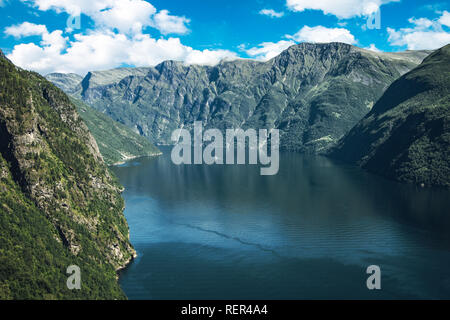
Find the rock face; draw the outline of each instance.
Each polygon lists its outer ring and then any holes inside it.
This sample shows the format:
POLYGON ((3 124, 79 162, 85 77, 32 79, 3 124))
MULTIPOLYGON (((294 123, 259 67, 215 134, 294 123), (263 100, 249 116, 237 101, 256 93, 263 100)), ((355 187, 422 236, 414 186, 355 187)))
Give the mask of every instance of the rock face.
POLYGON ((356 125, 331 153, 331 156, 359 165, 374 172, 396 180, 426 185, 450 186, 450 44, 432 54, 424 60, 422 64, 393 83, 387 90, 368 115, 356 125))
POLYGON ((289 150, 319 152, 325 151, 347 132, 368 112, 384 91, 394 80, 420 63, 430 53, 425 51, 409 52, 392 54, 372 52, 341 43, 315 44, 302 43, 288 49, 273 59, 265 63, 246 60, 224 62, 214 67, 200 66, 186 66, 178 62, 166 61, 153 68, 123 69, 89 73, 76 87, 67 91, 92 106, 159 144, 171 144, 170 138, 173 130, 182 127, 191 129, 194 121, 202 120, 206 128, 280 128, 281 147, 289 150))
POLYGON ((104 163, 97 144, 78 114, 75 107, 64 93, 38 74, 17 68, 7 59, 0 57, 0 272, 0 298, 13 298, 17 299, 34 298, 40 299, 45 298, 125 298, 115 279, 115 271, 131 260, 135 253, 129 241, 129 231, 123 212, 124 204, 120 194, 122 188, 108 170, 104 163), (82 290, 68 290, 66 286, 66 268, 73 263, 82 269, 82 290))
POLYGON ((97 142, 100 151, 106 164, 111 165, 119 164, 130 159, 147 156, 157 156, 161 154, 160 150, 153 145, 150 141, 134 132, 129 128, 113 120, 108 116, 88 106, 80 100, 71 98, 71 100, 76 107, 81 117, 88 127, 93 136, 97 142))
POLYGON ((47 79, 55 84, 61 89, 65 92, 69 94, 75 93, 78 90, 80 82, 83 80, 83 77, 77 74, 71 73, 67 74, 53 73, 52 74, 48 74, 46 77, 47 79))

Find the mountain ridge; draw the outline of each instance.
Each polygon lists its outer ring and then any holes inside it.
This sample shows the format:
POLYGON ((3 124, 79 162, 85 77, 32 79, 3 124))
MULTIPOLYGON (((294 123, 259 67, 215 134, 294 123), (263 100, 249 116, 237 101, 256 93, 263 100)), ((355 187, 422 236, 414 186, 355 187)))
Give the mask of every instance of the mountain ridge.
POLYGON ((315 44, 303 43, 289 48, 276 57, 266 62, 247 60, 224 61, 216 66, 185 65, 174 61, 165 61, 154 67, 133 69, 121 68, 117 71, 120 76, 110 76, 115 70, 90 72, 70 94, 132 129, 137 133, 158 144, 171 144, 170 135, 173 130, 182 126, 191 130, 194 121, 203 121, 205 127, 215 127, 223 130, 230 127, 257 128, 279 128, 281 132, 281 147, 287 150, 310 152, 324 152, 332 146, 365 115, 387 87, 397 78, 419 64, 429 52, 425 51, 394 53, 378 53, 341 43, 315 44))

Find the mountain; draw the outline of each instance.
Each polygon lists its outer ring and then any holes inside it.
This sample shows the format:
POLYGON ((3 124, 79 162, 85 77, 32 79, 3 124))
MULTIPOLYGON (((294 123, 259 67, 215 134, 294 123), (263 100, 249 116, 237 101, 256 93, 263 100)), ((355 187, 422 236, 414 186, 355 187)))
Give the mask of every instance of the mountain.
POLYGON ((48 74, 46 77, 47 79, 55 84, 61 89, 65 92, 69 94, 75 93, 78 89, 78 86, 83 79, 83 77, 77 74, 71 73, 66 74, 56 73, 51 73, 53 74, 48 74))
POLYGON ((80 100, 71 98, 72 103, 76 106, 78 112, 95 139, 99 147, 100 152, 106 164, 109 165, 118 164, 130 159, 139 157, 160 155, 161 153, 149 140, 132 131, 131 129, 113 120, 108 116, 88 106, 80 100))
POLYGON ((426 51, 409 51, 401 53, 377 53, 341 43, 315 44, 303 43, 291 47, 273 59, 267 62, 240 60, 223 62, 214 67, 194 65, 187 66, 175 61, 167 61, 150 68, 126 68, 88 73, 80 83, 64 90, 158 144, 171 144, 170 138, 173 130, 181 127, 192 129, 193 121, 202 120, 206 127, 224 129, 232 127, 251 128, 280 128, 281 148, 289 150, 316 152, 323 152, 332 146, 358 122, 372 107, 389 85, 396 79, 419 64, 430 53, 426 51))
POLYGON ((354 127, 331 153, 333 157, 357 164, 373 172, 401 181, 426 185, 450 186, 450 44, 432 54, 424 60, 422 64, 393 83, 386 91, 368 115, 354 127))
POLYGON ((0 299, 121 299, 126 298, 118 285, 116 271, 126 265, 136 254, 129 241, 129 231, 123 212, 124 204, 121 194, 122 188, 103 162, 97 144, 78 114, 74 105, 64 93, 40 75, 20 69, 0 54, 0 299), (66 285, 67 278, 66 269, 72 265, 77 265, 81 271, 81 290, 69 290, 66 285))

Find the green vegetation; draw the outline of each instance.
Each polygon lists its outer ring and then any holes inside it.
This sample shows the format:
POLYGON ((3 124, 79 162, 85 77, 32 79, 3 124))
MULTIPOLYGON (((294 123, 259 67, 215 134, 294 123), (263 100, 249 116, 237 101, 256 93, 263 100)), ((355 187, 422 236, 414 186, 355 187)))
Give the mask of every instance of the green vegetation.
POLYGON ((331 156, 357 164, 373 172, 401 181, 427 185, 450 186, 450 44, 429 55, 422 64, 393 83, 376 104, 371 112, 358 124, 349 133, 331 153, 331 156))
POLYGON ((55 227, 51 224, 43 211, 38 209, 34 203, 23 194, 8 172, 7 164, 0 155, 0 166, 2 173, 0 184, 0 300, 9 299, 80 299, 85 298, 98 299, 125 298, 117 284, 114 275, 114 269, 107 265, 101 266, 85 260, 84 255, 79 257, 71 254, 58 238, 55 232, 55 227), (80 266, 82 274, 82 290, 68 290, 66 286, 67 277, 66 268, 73 264, 80 266))
POLYGON ((121 299, 126 298, 116 282, 116 270, 126 265, 135 253, 128 240, 128 227, 122 212, 124 204, 120 194, 121 187, 103 162, 94 139, 76 111, 75 107, 64 93, 38 74, 19 69, 0 54, 0 299, 121 299), (81 268, 82 290, 68 290, 66 286, 66 267, 75 264, 81 268))
POLYGON ((152 156, 159 155, 160 151, 149 141, 145 138, 135 133, 127 127, 113 120, 108 116, 88 106, 79 100, 72 98, 70 99, 76 107, 79 113, 97 142, 100 151, 106 164, 110 165, 119 163, 131 158, 147 156, 152 156))

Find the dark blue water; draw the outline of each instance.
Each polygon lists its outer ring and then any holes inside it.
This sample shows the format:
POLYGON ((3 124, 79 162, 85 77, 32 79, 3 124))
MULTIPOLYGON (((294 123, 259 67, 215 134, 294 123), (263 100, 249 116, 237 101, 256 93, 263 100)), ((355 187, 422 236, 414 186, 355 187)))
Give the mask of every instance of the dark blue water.
POLYGON ((416 298, 435 299, 450 298, 450 191, 440 189, 424 189, 392 182, 350 166, 334 163, 326 158, 291 153, 281 154, 279 174, 275 176, 260 176, 259 166, 176 166, 171 163, 169 149, 164 149, 164 156, 154 159, 141 159, 113 169, 126 189, 124 193, 126 204, 125 214, 130 227, 131 241, 140 256, 120 275, 120 285, 130 299, 345 299, 354 298, 369 299, 416 298), (369 291, 366 285, 366 267, 377 264, 381 269, 381 290, 369 291))

